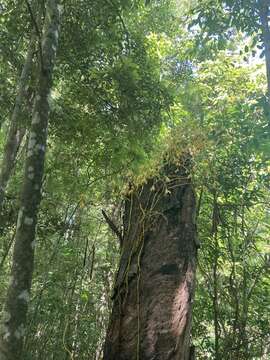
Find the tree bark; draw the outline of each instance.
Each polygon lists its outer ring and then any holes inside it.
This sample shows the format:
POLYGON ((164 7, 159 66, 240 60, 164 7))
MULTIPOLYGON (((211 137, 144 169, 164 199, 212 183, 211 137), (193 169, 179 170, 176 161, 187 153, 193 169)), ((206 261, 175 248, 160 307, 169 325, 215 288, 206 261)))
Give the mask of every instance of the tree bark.
POLYGON ((52 84, 52 77, 56 50, 58 41, 59 21, 59 12, 56 0, 48 0, 46 6, 46 14, 42 42, 42 59, 38 77, 38 85, 34 105, 33 114, 29 137, 24 179, 22 187, 20 207, 17 223, 10 283, 4 308, 1 321, 0 344, 0 360, 17 360, 22 359, 22 352, 23 342, 26 324, 26 317, 28 308, 33 270, 35 239, 35 232, 38 210, 41 198, 41 189, 43 173, 49 111, 49 105, 48 98, 52 84))
POLYGON ((15 105, 11 116, 9 129, 6 142, 3 153, 3 158, 1 166, 0 177, 0 215, 1 212, 5 194, 5 191, 13 169, 15 164, 16 158, 20 145, 25 133, 26 127, 25 121, 22 121, 23 113, 22 109, 24 100, 27 94, 27 87, 29 79, 31 75, 32 65, 33 56, 35 51, 35 46, 36 36, 32 34, 28 50, 23 68, 21 74, 19 82, 18 87, 17 95, 15 101, 15 105))
POLYGON ((270 32, 268 15, 269 11, 269 0, 260 0, 259 3, 259 11, 261 24, 262 34, 265 52, 266 67, 267 81, 267 93, 269 105, 270 103, 270 32))
POLYGON ((217 196, 215 192, 214 194, 213 212, 212 217, 212 228, 211 232, 214 245, 214 253, 213 272, 212 276, 213 280, 213 294, 212 298, 213 308, 214 324, 215 342, 214 346, 215 350, 215 360, 219 360, 220 358, 219 342, 220 338, 219 314, 219 306, 218 271, 219 248, 218 237, 218 233, 219 213, 217 201, 217 196))
POLYGON ((190 338, 192 307, 194 295, 197 246, 196 229, 195 219, 196 215, 195 195, 186 169, 187 162, 178 168, 172 165, 164 167, 164 177, 159 179, 151 179, 143 186, 129 196, 125 206, 123 243, 121 257, 113 295, 113 307, 104 348, 104 360, 187 360, 193 356, 190 352, 190 338))

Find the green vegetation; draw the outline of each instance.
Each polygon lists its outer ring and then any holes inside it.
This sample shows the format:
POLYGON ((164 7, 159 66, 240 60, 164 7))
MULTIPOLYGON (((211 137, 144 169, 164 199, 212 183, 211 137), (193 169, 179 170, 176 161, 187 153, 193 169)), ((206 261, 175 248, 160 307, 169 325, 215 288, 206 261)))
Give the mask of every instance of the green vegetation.
MULTIPOLYGON (((103 209, 116 226, 121 230, 124 198, 130 191, 158 174, 164 163, 173 162, 177 164, 183 153, 190 153, 193 165, 191 177, 197 197, 197 228, 201 245, 198 254, 197 281, 191 338, 196 350, 196 359, 237 360, 268 359, 270 351, 270 303, 269 270, 270 260, 269 243, 270 219, 269 196, 270 174, 270 116, 269 105, 270 43, 268 22, 263 22, 263 14, 269 20, 269 5, 265 0, 234 1, 122 0, 64 1, 60 8, 60 34, 46 30, 54 25, 55 15, 48 16, 49 7, 59 6, 58 1, 47 0, 47 13, 43 3, 37 0, 29 1, 3 0, 0 5, 0 150, 0 307, 6 308, 12 268, 14 244, 19 241, 20 211, 31 203, 33 215, 26 214, 23 220, 26 227, 33 224, 32 240, 28 245, 35 249, 33 278, 29 275, 30 302, 23 309, 28 316, 20 333, 24 346, 17 360, 102 359, 102 349, 112 305, 112 294, 120 253, 119 239, 111 230, 102 214, 103 209), (44 172, 41 158, 30 153, 34 129, 38 134, 39 150, 45 152, 46 124, 38 129, 36 113, 43 115, 45 102, 50 108, 44 172), (29 174, 29 166, 40 176, 41 201, 39 206, 39 188, 29 174), (31 52, 29 75, 22 79, 21 73, 31 52), (12 132, 14 141, 7 147, 12 132), (15 115, 14 105, 20 103, 15 115)), ((7 340, 5 310, 2 311, 0 338, 7 340)), ((5 354, 0 341, 0 360, 11 360, 5 354)))

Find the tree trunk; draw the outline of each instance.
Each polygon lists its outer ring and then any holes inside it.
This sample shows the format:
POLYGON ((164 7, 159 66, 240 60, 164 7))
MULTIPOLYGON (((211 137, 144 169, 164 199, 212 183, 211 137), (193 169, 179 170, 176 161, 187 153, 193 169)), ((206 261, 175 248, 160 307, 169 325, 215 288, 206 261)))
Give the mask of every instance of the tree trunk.
POLYGON ((129 196, 126 202, 124 218, 124 229, 122 251, 113 297, 113 307, 104 348, 104 360, 166 360, 188 360, 192 355, 190 351, 190 338, 192 307, 194 295, 197 244, 195 219, 196 215, 194 192, 186 168, 187 162, 177 169, 174 165, 166 166, 163 178, 150 180, 143 186, 129 196))
POLYGON ((268 19, 269 7, 269 0, 260 0, 259 3, 259 9, 261 24, 262 34, 265 52, 266 67, 267 81, 268 91, 267 89, 268 101, 270 105, 270 31, 268 19))
POLYGON ((35 46, 36 36, 32 35, 29 46, 25 61, 19 81, 17 94, 13 111, 11 117, 9 129, 6 142, 3 153, 3 158, 1 166, 0 177, 0 215, 1 213, 2 207, 6 188, 15 164, 17 154, 26 129, 26 123, 22 120, 23 110, 22 112, 23 103, 27 94, 27 87, 29 79, 31 75, 32 65, 33 56, 35 51, 35 46))
POLYGON ((59 13, 56 0, 48 0, 46 7, 46 15, 42 43, 42 58, 38 81, 38 86, 34 104, 33 114, 29 137, 24 180, 22 187, 20 208, 17 223, 10 283, 1 322, 0 343, 0 360, 18 360, 22 358, 22 350, 31 285, 33 271, 35 231, 38 210, 41 198, 41 188, 43 173, 49 110, 49 105, 48 98, 52 84, 52 75, 56 49, 58 40, 59 18, 59 13))

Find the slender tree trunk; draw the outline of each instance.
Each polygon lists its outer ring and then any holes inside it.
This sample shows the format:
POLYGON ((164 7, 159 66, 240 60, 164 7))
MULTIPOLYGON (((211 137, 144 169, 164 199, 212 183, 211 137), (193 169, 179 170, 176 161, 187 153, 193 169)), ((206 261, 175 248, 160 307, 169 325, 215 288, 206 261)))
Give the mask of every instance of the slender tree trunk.
POLYGON ((47 133, 49 106, 48 98, 52 84, 52 75, 56 49, 58 41, 59 21, 59 12, 56 0, 48 0, 46 6, 46 15, 42 43, 42 58, 38 81, 38 86, 34 104, 33 114, 29 137, 24 180, 22 187, 20 208, 17 223, 10 283, 4 309, 2 316, 2 320, 0 338, 0 360, 18 360, 22 359, 22 351, 26 322, 26 318, 30 293, 33 269, 35 238, 35 229, 37 222, 37 215, 41 197, 41 189, 44 165, 44 161, 47 133))
POLYGON ((269 0, 260 0, 259 3, 259 9, 261 24, 262 33, 264 45, 265 53, 266 66, 267 80, 268 91, 267 92, 269 105, 270 103, 270 32, 268 15, 269 11, 269 0))
POLYGON ((17 154, 21 143, 25 133, 26 127, 25 121, 22 121, 23 113, 23 105, 25 98, 27 94, 27 87, 29 79, 31 75, 33 57, 35 50, 35 46, 36 36, 32 34, 28 50, 25 61, 19 81, 17 95, 15 101, 15 105, 12 114, 6 143, 4 148, 3 157, 0 173, 0 215, 1 213, 2 207, 6 188, 15 164, 17 154))
POLYGON ((184 165, 180 167, 168 166, 164 169, 165 175, 162 180, 152 179, 139 189, 131 194, 126 202, 124 218, 124 229, 122 251, 113 297, 113 307, 104 348, 104 360, 166 360, 186 360, 193 356, 194 351, 190 352, 190 338, 192 307, 194 292, 197 246, 195 218, 196 214, 194 193, 184 165))
POLYGON ((219 213, 218 209, 217 200, 217 196, 218 195, 214 194, 214 199, 212 219, 212 236, 214 243, 214 252, 213 275, 213 295, 212 299, 213 305, 214 325, 215 339, 215 360, 220 360, 219 342, 220 338, 219 319, 219 315, 218 296, 219 296, 218 291, 218 262, 219 254, 218 233, 219 213))
MULTIPOLYGON (((219 360, 220 359, 219 352, 220 354, 219 347, 220 332, 219 329, 219 317, 218 296, 218 275, 217 271, 218 267, 218 253, 216 253, 213 266, 213 300, 212 298, 213 306, 214 323, 215 341, 215 360, 219 360)), ((215 252, 219 251, 218 250, 218 246, 217 242, 218 242, 217 238, 217 234, 214 235, 215 239, 215 252)))

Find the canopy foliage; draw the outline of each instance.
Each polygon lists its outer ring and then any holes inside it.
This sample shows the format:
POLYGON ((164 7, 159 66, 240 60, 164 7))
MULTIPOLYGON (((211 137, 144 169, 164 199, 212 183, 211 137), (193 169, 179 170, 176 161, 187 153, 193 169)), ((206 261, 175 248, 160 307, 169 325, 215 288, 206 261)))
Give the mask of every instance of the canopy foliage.
MULTIPOLYGON (((138 186, 157 173, 168 160, 178 162, 183 152, 191 153, 193 163, 192 178, 197 194, 197 217, 199 237, 201 242, 192 338, 198 352, 198 359, 266 359, 269 354, 269 279, 266 274, 269 267, 269 185, 270 175, 269 108, 266 94, 267 82, 264 70, 260 18, 256 9, 257 1, 232 1, 206 0, 197 2, 124 0, 63 1, 60 37, 55 66, 45 170, 37 230, 35 267, 23 359, 100 359, 111 303, 110 295, 119 254, 119 244, 100 212, 104 208, 120 229, 123 200, 129 189, 138 186), (254 52, 259 50, 261 59, 254 52)), ((0 105, 0 146, 3 153, 16 95, 18 81, 24 62, 34 25, 26 2, 3 0, 0 6, 0 105)), ((17 156, 16 165, 6 191, 0 225, 0 304, 4 303, 11 264, 11 256, 19 206, 19 196, 31 116, 28 106, 35 87, 39 57, 36 50, 33 73, 28 85, 30 96, 24 102, 24 124, 26 134, 17 156)))

